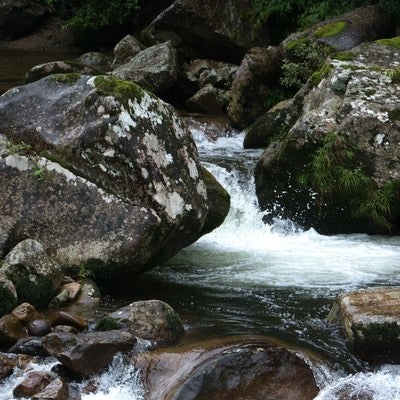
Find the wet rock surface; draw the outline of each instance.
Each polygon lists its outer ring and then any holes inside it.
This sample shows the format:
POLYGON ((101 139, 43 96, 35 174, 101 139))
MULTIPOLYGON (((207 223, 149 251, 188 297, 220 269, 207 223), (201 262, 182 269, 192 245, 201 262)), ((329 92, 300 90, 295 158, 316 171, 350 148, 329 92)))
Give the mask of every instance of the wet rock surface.
POLYGON ((362 290, 339 295, 328 317, 329 320, 339 322, 343 327, 348 341, 353 350, 364 359, 371 362, 377 362, 398 363, 400 360, 400 342, 399 338, 400 332, 400 288, 378 288, 374 289, 362 290))
POLYGON ((223 400, 238 398, 243 399, 262 400, 313 399, 318 392, 311 369, 302 358, 287 350, 273 345, 264 341, 238 341, 227 339, 198 343, 171 350, 158 350, 152 353, 144 354, 137 360, 136 364, 143 369, 143 379, 150 400, 161 400, 168 399, 181 400, 208 399, 223 400))

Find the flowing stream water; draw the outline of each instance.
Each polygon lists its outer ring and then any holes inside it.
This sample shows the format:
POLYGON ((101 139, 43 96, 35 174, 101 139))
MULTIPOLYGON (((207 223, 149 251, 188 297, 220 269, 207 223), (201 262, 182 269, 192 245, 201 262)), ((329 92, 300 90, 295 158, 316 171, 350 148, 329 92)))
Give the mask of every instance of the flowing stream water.
MULTIPOLYGON (((116 307, 138 299, 158 298, 171 304, 183 318, 186 330, 185 341, 233 335, 262 335, 277 338, 290 346, 302 349, 316 356, 312 366, 321 390, 316 400, 357 399, 392 400, 400 399, 400 366, 387 365, 376 368, 369 367, 350 352, 340 328, 327 322, 326 317, 337 294, 354 289, 377 286, 400 286, 400 237, 348 235, 322 236, 313 230, 303 231, 290 221, 275 220, 272 225, 263 224, 263 214, 258 210, 253 179, 253 170, 261 151, 242 150, 243 133, 233 132, 216 139, 211 139, 207 132, 209 125, 192 122, 191 129, 197 143, 202 162, 212 172, 231 195, 231 210, 223 225, 191 246, 183 250, 165 265, 156 268, 138 277, 136 281, 125 288, 120 286, 108 293, 110 306, 116 307), (352 397, 340 397, 345 388, 352 397)), ((121 358, 117 358, 107 371, 98 377, 98 390, 94 393, 83 395, 82 400, 116 399, 123 400, 142 400, 144 395, 140 382, 140 373, 121 358)), ((12 399, 12 388, 20 377, 17 370, 14 375, 4 381, 0 388, 0 400, 12 399)), ((47 365, 35 368, 51 368, 47 365)))

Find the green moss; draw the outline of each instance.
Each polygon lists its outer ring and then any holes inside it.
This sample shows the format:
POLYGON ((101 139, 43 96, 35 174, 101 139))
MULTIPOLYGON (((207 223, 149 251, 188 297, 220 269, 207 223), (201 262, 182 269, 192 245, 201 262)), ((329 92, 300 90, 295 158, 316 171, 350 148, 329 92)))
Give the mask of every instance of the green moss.
POLYGON ((61 73, 59 74, 55 74, 50 76, 49 80, 55 82, 64 84, 68 85, 72 85, 77 82, 77 81, 80 77, 80 74, 76 73, 61 73))
POLYGON ((332 55, 331 58, 336 60, 343 61, 353 61, 355 57, 355 56, 353 53, 344 51, 342 52, 338 52, 332 55))
POLYGON ((286 50, 290 51, 294 50, 299 46, 310 43, 309 42, 309 39, 308 39, 304 36, 299 38, 288 42, 286 45, 286 50))
POLYGON ((31 145, 24 142, 16 143, 15 144, 8 141, 6 144, 6 150, 7 154, 12 155, 18 154, 19 155, 29 155, 32 148, 31 145))
POLYGON ((396 36, 396 37, 378 40, 375 42, 381 45, 392 47, 398 49, 400 49, 400 36, 396 36))
POLYGON ((134 83, 107 76, 97 76, 94 81, 98 94, 102 96, 113 96, 115 97, 124 104, 128 104, 127 103, 129 99, 137 99, 140 101, 144 95, 144 92, 142 88, 134 83))
POLYGON ((95 330, 96 331, 105 331, 116 330, 120 328, 120 326, 117 321, 110 317, 106 316, 96 325, 95 330))
POLYGON ((321 26, 315 29, 313 33, 314 37, 318 38, 322 38, 331 37, 335 36, 342 32, 346 27, 347 23, 343 21, 339 21, 333 23, 321 26))
POLYGON ((383 70, 384 75, 388 76, 392 81, 394 83, 400 83, 400 67, 396 67, 398 68, 395 68, 383 70))
POLYGON ((324 78, 328 76, 329 72, 333 69, 333 66, 329 63, 324 63, 322 67, 317 71, 316 71, 311 75, 310 79, 310 83, 313 87, 318 85, 324 78))
POLYGON ((393 122, 400 121, 400 108, 396 108, 388 112, 388 116, 391 121, 393 122))

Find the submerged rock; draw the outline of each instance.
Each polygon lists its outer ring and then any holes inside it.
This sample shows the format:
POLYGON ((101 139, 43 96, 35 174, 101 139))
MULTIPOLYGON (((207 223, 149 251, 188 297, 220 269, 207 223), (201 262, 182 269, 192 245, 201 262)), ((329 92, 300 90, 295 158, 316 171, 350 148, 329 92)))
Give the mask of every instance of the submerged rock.
POLYGON ((314 227, 321 233, 392 233, 400 230, 400 171, 399 167, 400 153, 397 145, 400 141, 400 131, 398 99, 399 82, 398 77, 398 49, 375 43, 367 43, 348 51, 332 55, 323 67, 311 77, 307 85, 302 88, 292 100, 259 126, 271 140, 256 167, 256 189, 261 208, 270 212, 271 217, 289 218, 306 228, 314 227))
POLYGON ((273 399, 278 400, 285 400, 289 399, 304 400, 312 399, 317 395, 318 391, 311 369, 305 360, 299 356, 281 347, 277 347, 263 340, 252 339, 246 340, 222 339, 214 341, 196 343, 173 349, 163 349, 148 353, 141 354, 136 361, 136 366, 143 371, 143 382, 147 391, 149 400, 194 400, 209 399, 218 400, 239 398, 257 400, 273 399))
POLYGON ((172 107, 144 91, 135 84, 105 76, 93 77, 69 75, 55 75, 12 90, 0 97, 0 130, 8 138, 0 137, 0 181, 3 193, 0 203, 0 215, 14 222, 8 230, 7 246, 15 244, 27 236, 42 242, 47 252, 65 267, 86 268, 98 277, 107 278, 125 273, 136 273, 155 262, 160 263, 197 239, 200 235, 208 210, 206 187, 201 177, 197 151, 190 134, 178 118, 172 107))
POLYGON ((344 328, 347 339, 353 350, 364 359, 371 362, 390 363, 400 363, 400 288, 377 288, 375 289, 362 290, 339 295, 328 317, 330 321, 338 321, 344 328))

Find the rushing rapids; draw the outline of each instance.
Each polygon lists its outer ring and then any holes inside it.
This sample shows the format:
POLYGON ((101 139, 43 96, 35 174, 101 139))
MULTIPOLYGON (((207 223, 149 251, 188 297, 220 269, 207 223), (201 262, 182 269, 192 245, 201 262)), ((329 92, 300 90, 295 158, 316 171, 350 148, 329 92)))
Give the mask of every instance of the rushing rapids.
MULTIPOLYGON (((321 236, 315 230, 304 231, 290 221, 276 220, 270 225, 263 222, 264 216, 258 209, 253 184, 253 166, 260 154, 258 151, 244 151, 242 147, 243 133, 231 131, 218 139, 209 134, 207 125, 195 123, 191 128, 205 166, 212 172, 231 194, 232 207, 230 213, 222 226, 193 245, 183 250, 166 265, 146 273, 124 291, 122 287, 110 292, 111 300, 109 306, 113 307, 136 299, 159 298, 172 304, 185 321, 186 341, 208 338, 238 335, 261 335, 274 337, 294 349, 302 349, 310 354, 310 361, 320 392, 314 400, 335 400, 339 398, 385 400, 400 399, 400 366, 392 365, 373 369, 354 356, 347 347, 342 333, 338 327, 330 324, 325 319, 336 295, 342 291, 373 286, 394 286, 400 284, 398 273, 400 254, 400 237, 374 237, 362 235, 321 236)), ((128 358, 118 356, 105 372, 93 379, 95 390, 87 394, 85 389, 91 382, 85 381, 75 387, 84 400, 100 400, 117 399, 144 400, 146 396, 141 381, 141 373, 130 364, 128 358)), ((12 399, 12 388, 21 378, 21 372, 17 370, 12 376, 4 380, 0 387, 0 400, 12 399)), ((49 370, 55 364, 33 365, 34 369, 49 370)))

